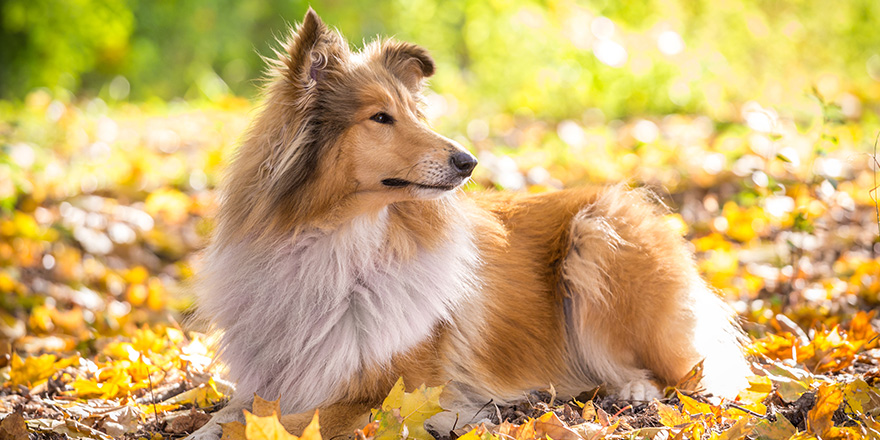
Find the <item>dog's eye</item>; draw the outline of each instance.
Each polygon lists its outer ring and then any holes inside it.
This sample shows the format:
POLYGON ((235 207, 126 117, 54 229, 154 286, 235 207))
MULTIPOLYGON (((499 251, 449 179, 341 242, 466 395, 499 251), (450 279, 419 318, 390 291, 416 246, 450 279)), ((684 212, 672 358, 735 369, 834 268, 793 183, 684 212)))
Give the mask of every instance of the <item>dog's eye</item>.
POLYGON ((382 124, 391 124, 395 121, 390 115, 384 112, 379 112, 370 117, 370 120, 382 124))

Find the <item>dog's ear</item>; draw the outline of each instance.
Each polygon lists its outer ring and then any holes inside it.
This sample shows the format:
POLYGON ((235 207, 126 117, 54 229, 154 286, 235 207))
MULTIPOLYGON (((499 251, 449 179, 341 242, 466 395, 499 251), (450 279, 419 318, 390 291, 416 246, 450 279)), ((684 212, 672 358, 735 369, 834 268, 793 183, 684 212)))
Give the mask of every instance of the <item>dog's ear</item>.
POLYGON ((432 76, 435 70, 435 64, 428 51, 421 47, 413 44, 388 40, 383 45, 381 55, 384 65, 411 90, 417 91, 421 88, 423 79, 432 76))
POLYGON ((289 79, 293 82, 306 88, 322 81, 330 70, 337 67, 343 53, 347 48, 345 42, 338 33, 328 28, 310 6, 303 21, 296 30, 288 45, 288 56, 285 62, 289 79))

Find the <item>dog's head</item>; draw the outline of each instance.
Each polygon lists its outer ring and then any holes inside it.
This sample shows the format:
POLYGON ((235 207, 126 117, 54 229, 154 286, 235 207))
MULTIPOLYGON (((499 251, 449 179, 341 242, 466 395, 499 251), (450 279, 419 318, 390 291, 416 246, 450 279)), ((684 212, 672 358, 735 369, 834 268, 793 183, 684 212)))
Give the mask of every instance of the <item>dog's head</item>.
POLYGON ((456 189, 468 179, 477 163, 476 159, 459 144, 432 131, 427 125, 420 111, 420 97, 424 80, 435 72, 435 64, 426 50, 416 45, 390 40, 372 42, 358 52, 352 52, 343 37, 325 25, 311 8, 286 45, 286 53, 279 53, 279 61, 274 62, 274 74, 267 91, 267 106, 252 129, 250 137, 269 147, 270 154, 265 157, 260 171, 270 183, 270 192, 279 198, 288 197, 309 185, 322 184, 354 194, 370 194, 372 199, 388 203, 406 200, 435 198, 456 189))

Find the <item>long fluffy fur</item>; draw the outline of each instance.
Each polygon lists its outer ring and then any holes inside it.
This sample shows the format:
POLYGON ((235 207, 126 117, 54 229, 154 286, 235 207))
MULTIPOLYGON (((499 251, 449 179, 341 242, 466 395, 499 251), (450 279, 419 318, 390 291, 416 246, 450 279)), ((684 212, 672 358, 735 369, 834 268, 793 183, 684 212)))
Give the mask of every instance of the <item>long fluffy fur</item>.
POLYGON ((207 254, 198 292, 198 313, 219 331, 219 357, 237 388, 231 403, 193 438, 217 438, 220 422, 239 419, 255 393, 267 399, 280 397, 284 413, 298 413, 283 419, 291 430, 301 429, 319 407, 324 436, 344 435, 365 422, 370 407, 379 403, 399 375, 411 386, 447 384, 444 402, 451 412, 432 423, 447 430, 456 416, 466 422, 484 402, 514 400, 528 390, 552 387, 570 395, 600 384, 624 398, 649 399, 658 395, 658 385, 673 384, 703 359, 706 373, 703 385, 713 394, 734 398, 749 372, 738 341, 742 337, 730 311, 701 280, 685 243, 664 221, 662 212, 643 193, 619 187, 577 189, 539 195, 491 193, 465 195, 457 189, 469 174, 469 156, 461 146, 431 131, 423 122, 418 107, 421 85, 436 67, 424 48, 391 40, 374 42, 356 54, 310 10, 273 68, 264 103, 225 179, 216 235, 207 254))

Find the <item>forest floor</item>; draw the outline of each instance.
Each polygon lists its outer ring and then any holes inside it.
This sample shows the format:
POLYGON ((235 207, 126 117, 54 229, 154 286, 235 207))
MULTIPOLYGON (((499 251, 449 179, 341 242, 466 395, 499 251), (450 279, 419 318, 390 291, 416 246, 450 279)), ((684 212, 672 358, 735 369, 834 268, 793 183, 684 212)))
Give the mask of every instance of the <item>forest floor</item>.
MULTIPOLYGON (((536 391, 515 405, 496 408, 496 419, 434 435, 489 439, 690 438, 735 439, 880 438, 880 338, 876 313, 880 300, 880 273, 874 132, 863 121, 829 118, 827 112, 807 121, 786 120, 765 109, 754 108, 739 122, 719 124, 702 117, 684 116, 630 120, 611 127, 523 120, 475 145, 481 162, 473 188, 505 187, 538 193, 581 183, 623 180, 653 188, 670 207, 668 218, 692 244, 702 274, 739 313, 750 340, 747 348, 754 363, 751 387, 730 403, 704 398, 696 387, 700 370, 668 390, 666 399, 650 402, 620 402, 590 389, 574 399, 558 397, 553 390, 536 391)), ((208 420, 207 414, 221 407, 232 390, 212 370, 210 338, 185 324, 192 297, 187 287, 211 229, 217 175, 247 123, 249 103, 232 98, 210 108, 126 106, 109 109, 98 100, 68 105, 36 92, 19 108, 0 108, 0 413, 0 439, 119 438, 182 438, 208 420)), ((426 435, 420 424, 432 411, 403 412, 414 401, 438 411, 435 388, 390 395, 372 423, 358 434, 365 438, 392 438, 402 432, 416 438, 426 435)), ((268 411, 255 409, 247 430, 229 427, 228 438, 285 438, 268 411)))

